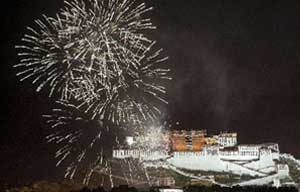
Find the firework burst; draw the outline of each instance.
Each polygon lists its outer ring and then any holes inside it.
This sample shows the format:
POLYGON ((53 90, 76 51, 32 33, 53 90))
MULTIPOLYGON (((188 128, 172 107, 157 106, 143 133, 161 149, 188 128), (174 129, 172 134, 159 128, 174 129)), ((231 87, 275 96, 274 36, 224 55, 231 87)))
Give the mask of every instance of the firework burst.
POLYGON ((134 1, 116 0, 101 1, 97 0, 75 1, 65 1, 65 8, 55 17, 48 17, 44 15, 44 19, 35 21, 39 29, 27 28, 31 33, 26 35, 22 40, 25 44, 15 47, 22 50, 19 54, 21 61, 16 67, 23 67, 24 69, 17 75, 23 80, 31 78, 33 84, 37 84, 37 91, 39 91, 47 85, 51 87, 49 94, 51 97, 55 90, 61 93, 64 98, 72 79, 88 72, 101 70, 101 76, 109 82, 109 74, 120 71, 117 57, 123 58, 119 50, 121 49, 135 58, 135 53, 148 49, 143 43, 152 43, 139 31, 154 28, 148 19, 141 19, 141 15, 150 10, 143 4, 133 7, 134 1))
MULTIPOLYGON (((23 36, 22 45, 15 46, 19 50, 20 63, 14 66, 20 71, 16 74, 22 80, 31 81, 35 86, 37 92, 44 90, 48 92, 49 97, 55 98, 61 107, 53 110, 52 115, 46 115, 47 123, 52 127, 52 133, 46 138, 50 142, 54 142, 62 147, 55 153, 58 160, 57 166, 69 158, 69 165, 65 174, 72 178, 80 165, 89 160, 88 165, 92 171, 96 165, 108 165, 107 161, 103 159, 103 147, 94 147, 104 144, 99 144, 104 133, 110 131, 111 127, 118 127, 116 132, 126 125, 139 125, 146 121, 154 121, 161 113, 159 107, 160 103, 167 103, 164 96, 166 92, 165 87, 161 84, 162 80, 171 79, 168 75, 169 70, 159 67, 168 58, 159 56, 163 49, 156 48, 156 42, 143 35, 145 31, 155 29, 150 20, 143 17, 150 9, 143 3, 139 4, 133 0, 71 0, 65 2, 64 8, 54 17, 43 16, 43 20, 36 20, 37 28, 28 27, 29 33, 23 36)), ((115 134, 112 140, 117 142, 118 138, 115 134)))
POLYGON ((146 97, 153 98, 166 102, 163 96, 165 90, 163 86, 155 84, 153 80, 168 79, 167 70, 158 68, 158 64, 167 59, 159 56, 162 50, 152 51, 155 42, 145 37, 141 31, 155 28, 149 19, 143 19, 142 15, 151 9, 142 4, 134 7, 135 1, 117 0, 100 1, 96 0, 88 1, 65 1, 65 7, 55 18, 44 16, 44 20, 36 20, 38 30, 28 27, 31 34, 23 36, 24 45, 16 46, 20 51, 21 62, 16 65, 21 71, 16 74, 21 77, 21 81, 31 79, 38 92, 48 86, 49 96, 57 92, 62 100, 76 100, 77 106, 86 112, 93 113, 92 118, 107 118, 117 123, 133 120, 138 121, 147 117, 153 118, 158 111, 156 107, 150 105, 146 97), (131 111, 138 111, 139 117, 132 117, 131 111), (147 95, 143 99, 133 93, 147 95))

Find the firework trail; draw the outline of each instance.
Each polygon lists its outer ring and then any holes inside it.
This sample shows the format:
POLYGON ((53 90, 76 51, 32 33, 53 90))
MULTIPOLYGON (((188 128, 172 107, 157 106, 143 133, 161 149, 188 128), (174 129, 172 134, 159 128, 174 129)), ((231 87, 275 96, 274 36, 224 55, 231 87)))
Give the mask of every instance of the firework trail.
POLYGON ((102 83, 110 84, 112 79, 122 73, 122 68, 118 60, 121 59, 130 60, 134 66, 134 59, 142 56, 137 54, 148 49, 144 44, 153 42, 142 35, 139 31, 149 28, 154 28, 148 19, 139 19, 141 14, 148 11, 143 3, 135 8, 131 7, 134 2, 128 1, 115 0, 101 1, 96 0, 78 1, 74 0, 69 2, 65 0, 65 7, 55 18, 44 16, 44 20, 36 20, 39 29, 27 28, 30 32, 30 35, 25 35, 23 39, 24 45, 17 46, 15 47, 22 50, 19 54, 21 61, 16 67, 23 67, 23 70, 16 75, 21 76, 21 81, 31 78, 33 84, 37 84, 37 91, 39 91, 47 85, 51 88, 49 94, 51 97, 56 89, 60 93, 62 98, 68 98, 69 85, 70 87, 74 79, 82 77, 83 74, 90 73, 96 73, 101 77, 102 83), (128 58, 129 54, 131 58, 128 58))
POLYGON ((162 79, 168 79, 168 70, 159 68, 158 64, 168 59, 159 57, 162 48, 152 52, 155 42, 145 37, 142 32, 147 29, 155 29, 149 19, 143 19, 142 15, 152 9, 142 4, 135 6, 135 1, 119 0, 111 0, 103 1, 97 0, 75 1, 65 1, 65 7, 55 18, 44 16, 44 20, 36 20, 38 30, 28 27, 30 34, 23 37, 24 45, 16 46, 20 51, 21 62, 16 65, 20 71, 17 75, 23 80, 31 80, 38 92, 47 87, 49 91, 49 96, 53 96, 56 92, 61 100, 76 101, 78 107, 87 113, 92 113, 92 119, 101 118, 110 120, 116 123, 127 122, 131 120, 137 121, 149 118, 153 119, 159 112, 158 108, 152 105, 148 98, 166 102, 164 98, 165 88, 155 83, 162 79))
POLYGON ((46 123, 50 124, 51 132, 46 138, 48 142, 52 142, 59 146, 59 148, 56 153, 55 156, 58 160, 56 165, 59 166, 61 163, 66 162, 68 166, 67 167, 65 176, 68 177, 73 178, 76 171, 84 167, 89 166, 91 171, 93 168, 93 164, 101 165, 105 163, 103 147, 98 147, 104 144, 98 142, 102 141, 100 137, 107 136, 106 129, 103 128, 101 122, 95 121, 90 120, 87 114, 83 113, 79 110, 72 104, 61 102, 57 102, 60 106, 54 109, 53 109, 51 115, 43 115, 46 119, 46 123))
POLYGON ((65 5, 55 17, 51 17, 44 15, 42 20, 35 20, 37 28, 27 27, 29 34, 24 35, 21 45, 15 46, 19 51, 20 63, 15 66, 19 72, 17 74, 21 81, 31 81, 37 92, 45 91, 58 102, 59 107, 52 110, 52 114, 44 116, 51 128, 51 133, 46 138, 48 142, 53 142, 60 146, 55 156, 58 160, 57 166, 63 163, 67 163, 66 176, 73 178, 76 171, 82 167, 89 167, 84 182, 89 181, 95 167, 104 167, 108 172, 112 172, 105 147, 111 150, 113 145, 117 144, 122 128, 127 129, 141 124, 146 121, 155 121, 161 114, 159 107, 161 103, 168 103, 165 99, 166 88, 160 82, 171 79, 168 75, 169 70, 159 67, 168 58, 159 56, 163 49, 157 48, 156 42, 148 38, 143 34, 148 30, 155 29, 150 20, 143 17, 150 9, 143 3, 139 4, 133 0, 70 0, 64 1, 65 5), (111 148, 103 138, 110 138, 111 148))

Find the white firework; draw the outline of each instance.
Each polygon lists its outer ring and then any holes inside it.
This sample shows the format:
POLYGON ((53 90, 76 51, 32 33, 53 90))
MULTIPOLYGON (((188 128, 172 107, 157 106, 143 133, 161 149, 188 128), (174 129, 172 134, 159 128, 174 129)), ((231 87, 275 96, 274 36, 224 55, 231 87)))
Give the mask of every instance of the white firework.
POLYGON ((142 15, 153 8, 146 8, 144 3, 134 6, 136 2, 129 0, 108 0, 104 1, 96 0, 78 1, 74 0, 69 2, 65 1, 65 7, 55 18, 44 16, 44 20, 36 20, 39 29, 28 28, 31 34, 23 37, 24 45, 15 46, 22 51, 18 54, 21 58, 20 63, 16 65, 21 71, 16 74, 21 77, 21 81, 29 79, 37 86, 36 91, 40 91, 47 86, 50 96, 57 92, 61 100, 71 100, 75 99, 78 106, 88 113, 92 113, 92 118, 108 118, 117 123, 134 119, 136 121, 148 118, 152 119, 159 112, 157 107, 151 106, 149 99, 153 98, 166 102, 164 98, 165 88, 153 82, 159 79, 168 79, 167 74, 168 70, 159 68, 158 64, 168 59, 159 57, 161 49, 153 52, 152 48, 155 42, 145 37, 142 31, 155 28, 149 19, 144 19, 142 15), (147 99, 137 101, 134 95, 127 94, 139 89, 138 94, 147 95, 147 99), (140 117, 132 117, 130 111, 135 111, 140 117))
POLYGON ((64 93, 68 91, 68 87, 72 80, 83 73, 94 71, 99 72, 103 79, 110 81, 109 76, 116 72, 120 72, 118 59, 123 57, 118 50, 123 49, 126 53, 130 53, 134 57, 134 52, 147 50, 145 43, 152 43, 140 31, 154 28, 148 19, 141 19, 142 14, 150 10, 143 4, 133 7, 135 1, 119 0, 109 0, 105 1, 95 0, 80 1, 72 0, 70 1, 65 1, 65 8, 60 11, 56 17, 48 17, 43 15, 44 19, 35 21, 38 26, 36 30, 28 26, 30 34, 26 34, 22 40, 25 44, 15 47, 21 50, 19 54, 21 61, 16 67, 21 67, 25 69, 18 73, 22 81, 31 78, 33 83, 38 85, 36 91, 39 91, 47 85, 51 88, 49 94, 51 97, 55 90, 61 93, 63 98, 65 97, 64 93))
MULTIPOLYGON (((21 72, 17 73, 21 80, 27 80, 33 83, 37 92, 42 90, 47 91, 48 95, 60 102, 60 108, 53 110, 53 114, 45 116, 54 131, 47 138, 48 142, 53 142, 63 146, 55 153, 58 160, 57 166, 69 158, 69 164, 65 175, 72 178, 78 168, 87 158, 88 153, 94 158, 89 158, 88 166, 93 167, 97 164, 109 165, 103 159, 103 154, 95 149, 96 143, 100 141, 104 130, 114 126, 123 127, 128 124, 136 126, 146 121, 155 121, 161 114, 160 103, 168 103, 165 99, 166 88, 161 84, 162 80, 171 80, 168 75, 169 69, 161 68, 161 64, 168 58, 159 56, 163 49, 156 48, 156 42, 148 38, 143 34, 148 30, 155 29, 150 20, 143 15, 152 9, 142 3, 138 3, 134 0, 70 0, 64 2, 65 6, 55 17, 43 16, 43 20, 35 20, 37 28, 28 27, 29 33, 22 38, 22 45, 15 46, 19 50, 20 63, 14 66, 21 72), (85 140, 84 136, 93 129, 94 135, 85 140), (91 121, 99 123, 90 126, 91 121), (84 140, 85 144, 79 145, 84 140)), ((87 177, 91 177, 90 171, 87 177)), ((112 140, 118 137, 113 136, 112 140)))

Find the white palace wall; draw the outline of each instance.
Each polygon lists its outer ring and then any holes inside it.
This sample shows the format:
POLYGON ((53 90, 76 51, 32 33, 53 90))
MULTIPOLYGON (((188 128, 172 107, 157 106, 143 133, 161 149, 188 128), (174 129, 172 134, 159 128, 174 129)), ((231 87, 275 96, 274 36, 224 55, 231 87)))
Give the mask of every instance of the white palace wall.
POLYGON ((117 159, 125 159, 129 158, 145 160, 152 161, 154 160, 165 159, 168 157, 168 152, 166 151, 153 151, 137 149, 116 149, 118 150, 113 150, 113 157, 117 159))
POLYGON ((231 150, 227 150, 222 147, 218 146, 204 146, 202 151, 175 151, 169 155, 167 151, 153 151, 134 149, 121 149, 113 150, 113 157, 119 159, 133 158, 140 159, 145 161, 166 160, 167 163, 178 168, 203 171, 230 172, 241 175, 246 174, 254 176, 263 176, 269 173, 277 171, 275 160, 280 153, 273 150, 275 149, 260 145, 241 145, 231 150))

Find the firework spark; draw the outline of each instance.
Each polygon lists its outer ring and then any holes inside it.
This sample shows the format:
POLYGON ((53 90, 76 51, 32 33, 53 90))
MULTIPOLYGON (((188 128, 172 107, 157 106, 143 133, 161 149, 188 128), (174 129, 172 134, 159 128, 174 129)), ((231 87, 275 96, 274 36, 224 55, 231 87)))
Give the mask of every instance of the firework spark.
POLYGON ((65 7, 55 18, 44 16, 44 20, 36 20, 38 30, 28 27, 31 34, 23 36, 24 45, 16 46, 20 51, 21 62, 16 65, 21 71, 16 74, 21 77, 21 81, 29 79, 37 86, 36 91, 40 91, 48 85, 50 97, 57 92, 62 100, 76 100, 77 106, 86 112, 93 114, 91 118, 107 118, 117 123, 133 120, 137 121, 149 118, 153 119, 159 110, 154 106, 150 105, 149 97, 165 102, 164 98, 165 88, 153 82, 159 79, 168 79, 168 70, 159 68, 158 64, 168 59, 160 56, 161 49, 153 52, 154 41, 150 40, 143 35, 142 30, 155 28, 149 19, 143 19, 142 15, 151 9, 142 4, 133 7, 135 1, 117 0, 100 1, 96 0, 88 0, 87 2, 81 1, 65 1, 65 7), (132 117, 132 111, 136 112, 140 117, 132 117), (141 98, 139 94, 147 96, 141 98))
MULTIPOLYGON (((20 63, 14 66, 21 72, 17 73, 21 80, 31 81, 35 86, 37 92, 46 90, 49 96, 55 98, 61 106, 57 109, 53 109, 53 114, 45 116, 53 131, 46 139, 50 142, 63 146, 57 151, 58 165, 69 159, 69 165, 66 172, 66 176, 73 177, 80 164, 84 163, 86 159, 92 160, 88 165, 92 171, 96 164, 109 165, 103 158, 103 148, 95 148, 96 143, 100 141, 104 130, 109 131, 109 128, 114 126, 123 127, 127 125, 139 125, 146 121, 155 121, 161 113, 158 103, 167 103, 165 96, 166 90, 160 81, 171 79, 168 75, 169 70, 159 67, 168 58, 159 56, 163 49, 156 48, 156 42, 143 35, 145 31, 155 29, 150 20, 143 15, 152 9, 143 3, 139 4, 133 0, 72 0, 64 2, 64 8, 54 17, 43 16, 43 20, 36 20, 37 28, 28 27, 29 33, 23 36, 22 45, 15 46, 19 51, 20 63), (85 135, 92 133, 92 137, 85 139, 85 135), (89 154, 95 157, 90 159, 89 154)), ((93 172, 88 172, 86 182, 93 172)), ((118 136, 113 136, 113 141, 118 140, 118 136)))
POLYGON ((58 91, 62 98, 68 98, 67 94, 70 85, 75 78, 84 74, 94 72, 109 84, 113 75, 121 72, 120 66, 118 59, 126 59, 129 54, 133 58, 137 57, 136 53, 145 51, 148 47, 143 44, 153 42, 147 38, 139 31, 154 28, 148 19, 140 19, 141 15, 150 10, 143 4, 133 8, 133 1, 117 0, 100 1, 96 0, 78 1, 74 0, 69 2, 65 0, 65 8, 55 17, 48 17, 44 15, 44 19, 35 21, 39 29, 27 28, 31 34, 26 34, 22 40, 25 44, 15 47, 22 50, 19 54, 21 61, 16 67, 21 67, 25 70, 20 71, 17 75, 21 77, 21 81, 31 78, 33 84, 37 84, 36 91, 40 91, 48 84, 50 88, 49 96, 53 95, 54 91, 58 91), (122 55, 119 49, 128 54, 126 56, 122 55))

